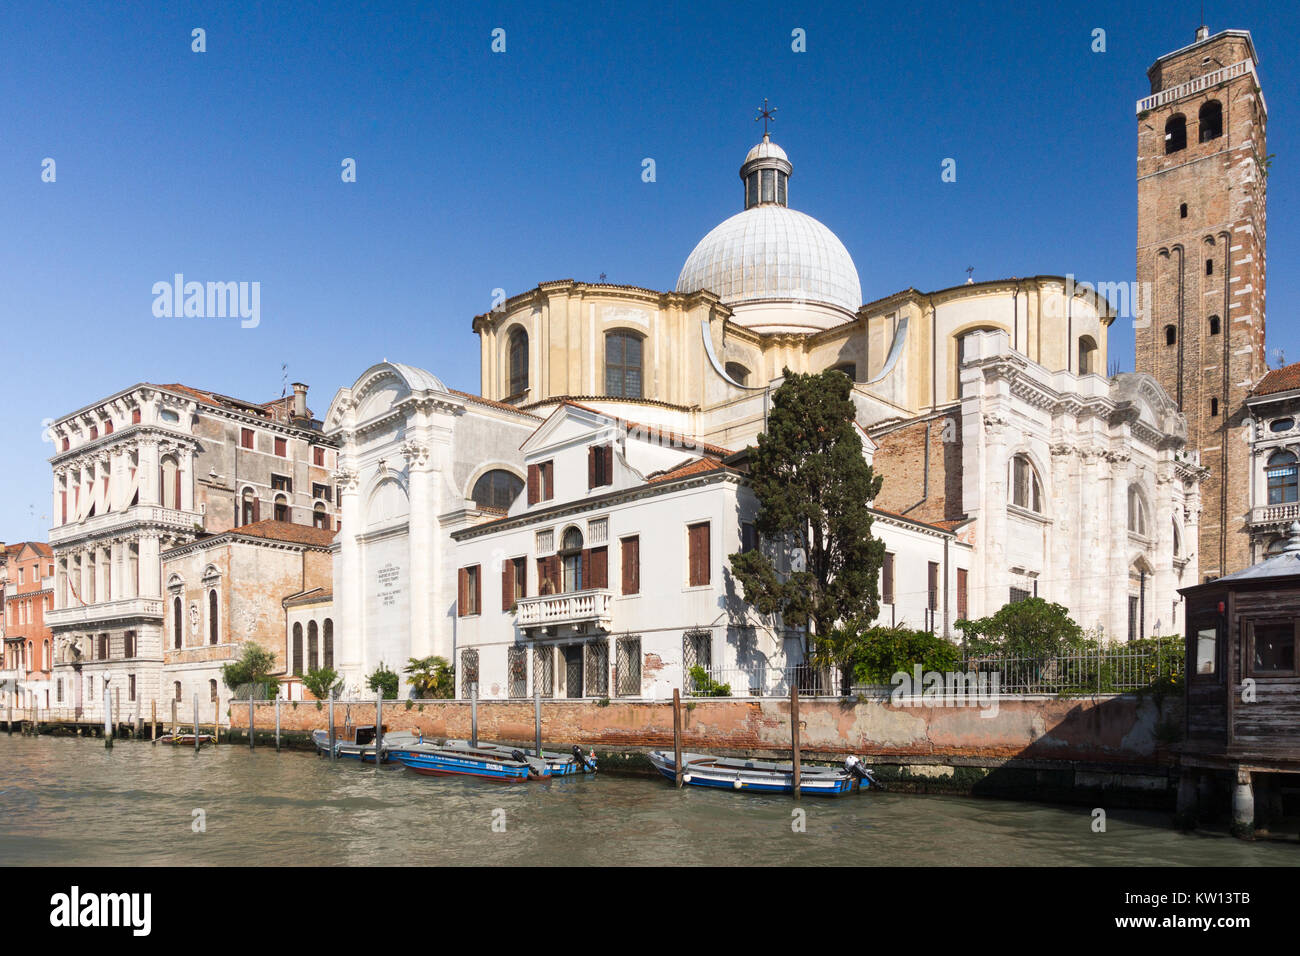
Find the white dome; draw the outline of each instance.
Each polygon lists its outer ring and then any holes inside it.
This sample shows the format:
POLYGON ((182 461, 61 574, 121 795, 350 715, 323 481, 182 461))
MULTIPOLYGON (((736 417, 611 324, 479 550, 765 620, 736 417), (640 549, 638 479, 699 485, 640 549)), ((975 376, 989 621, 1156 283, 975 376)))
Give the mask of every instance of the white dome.
POLYGON ((788 156, 780 146, 770 141, 766 134, 764 140, 752 147, 745 159, 745 165, 757 159, 778 159, 788 162, 788 156))
POLYGON ((824 303, 855 313, 862 305, 860 281, 852 259, 838 237, 816 219, 780 204, 759 204, 738 213, 714 228, 699 242, 686 261, 676 285, 676 292, 713 291, 726 305, 775 300, 824 303))

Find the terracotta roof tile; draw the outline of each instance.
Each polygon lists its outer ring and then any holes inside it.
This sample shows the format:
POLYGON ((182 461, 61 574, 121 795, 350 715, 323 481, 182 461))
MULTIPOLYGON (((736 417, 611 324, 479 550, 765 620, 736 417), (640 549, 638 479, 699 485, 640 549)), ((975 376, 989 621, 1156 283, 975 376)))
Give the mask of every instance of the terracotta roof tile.
POLYGON ((1296 389, 1300 389, 1300 361, 1268 372, 1255 387, 1252 394, 1257 395, 1269 394, 1296 389))
POLYGON ((490 399, 479 395, 455 389, 447 389, 450 393, 482 405, 510 411, 540 420, 541 417, 532 412, 526 411, 514 405, 508 403, 490 399))
POLYGON ((234 528, 228 533, 326 548, 331 544, 337 533, 331 529, 322 529, 304 525, 270 519, 260 521, 234 528))
POLYGON ((622 418, 570 399, 564 399, 556 407, 571 406, 610 419, 631 431, 636 430, 658 439, 662 438, 672 445, 680 444, 684 447, 698 449, 709 455, 720 458, 732 455, 735 451, 720 446, 686 437, 659 427, 646 425, 622 418))
POLYGON ((659 483, 678 479, 694 475, 707 473, 726 468, 720 460, 713 458, 698 458, 668 471, 649 477, 647 483, 659 483))

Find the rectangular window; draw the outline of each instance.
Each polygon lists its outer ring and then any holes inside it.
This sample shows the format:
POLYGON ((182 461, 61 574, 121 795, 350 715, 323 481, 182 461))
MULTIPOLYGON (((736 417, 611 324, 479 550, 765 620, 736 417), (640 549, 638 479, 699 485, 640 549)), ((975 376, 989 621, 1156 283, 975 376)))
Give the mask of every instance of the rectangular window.
POLYGON ((458 616, 468 616, 480 614, 481 590, 480 567, 476 565, 460 569, 459 576, 458 603, 458 616))
POLYGON ((887 604, 895 604, 895 553, 886 552, 882 568, 881 602, 887 604))
POLYGON ((1030 591, 1024 589, 1011 586, 1010 590, 1009 603, 1016 603, 1027 600, 1031 597, 1030 591))
POLYGON ((632 697, 641 696, 641 641, 639 637, 622 637, 617 639, 615 673, 617 697, 632 697))
POLYGON ((321 467, 325 466, 325 448, 316 445, 313 449, 313 464, 321 467))
POLYGON ((590 549, 588 553, 588 574, 584 575, 586 587, 592 589, 603 589, 608 587, 608 548, 603 546, 590 549))
POLYGON ((639 535, 621 539, 621 560, 622 594, 627 595, 639 594, 639 535))
POLYGON ((329 485, 318 483, 312 483, 312 498, 332 502, 332 491, 329 485))
POLYGON ((1140 597, 1131 594, 1128 598, 1128 633, 1127 640, 1132 641, 1137 640, 1139 636, 1140 620, 1140 597))
POLYGON ((133 674, 128 676, 128 700, 134 702, 136 698, 136 676, 133 674))
POLYGON ((935 562, 928 562, 928 608, 931 612, 938 610, 939 596, 939 564, 935 562))
POLYGON ((292 492, 292 479, 287 476, 271 474, 271 486, 272 490, 289 492, 292 492))
POLYGON ((554 493, 553 478, 553 461, 548 461, 527 465, 527 500, 529 505, 551 499, 554 493))
POLYGON ((241 437, 240 444, 243 449, 252 449, 255 447, 254 438, 254 431, 249 428, 241 428, 241 437))
POLYGON ((1261 620, 1248 622, 1251 646, 1251 673, 1260 676, 1294 676, 1296 672, 1295 650, 1296 640, 1296 622, 1289 620, 1261 620))
POLYGON ((741 522, 741 553, 753 551, 758 548, 758 534, 754 522, 741 522))
POLYGON ((131 420, 132 424, 141 424, 141 409, 137 408, 132 409, 131 420))
POLYGON ((124 657, 129 659, 136 657, 136 632, 132 631, 126 631, 124 635, 124 657))
POLYGON ((600 446, 590 447, 588 451, 588 467, 589 489, 611 485, 612 481, 613 461, 613 448, 612 443, 600 446))
POLYGON ((968 569, 959 568, 956 573, 957 577, 957 615, 959 620, 963 620, 968 619, 968 569))
POLYGON ((1196 630, 1196 668, 1194 673, 1198 675, 1214 675, 1217 667, 1218 629, 1217 625, 1212 624, 1196 630))
POLYGON ((688 526, 688 578, 690 586, 704 586, 710 583, 711 566, 710 547, 710 525, 707 521, 688 526))
POLYGON ((508 612, 515 606, 518 601, 526 597, 527 565, 527 559, 522 557, 503 560, 502 573, 502 610, 508 612))
POLYGON ((276 437, 274 440, 274 452, 277 457, 287 457, 287 439, 280 437, 276 437))

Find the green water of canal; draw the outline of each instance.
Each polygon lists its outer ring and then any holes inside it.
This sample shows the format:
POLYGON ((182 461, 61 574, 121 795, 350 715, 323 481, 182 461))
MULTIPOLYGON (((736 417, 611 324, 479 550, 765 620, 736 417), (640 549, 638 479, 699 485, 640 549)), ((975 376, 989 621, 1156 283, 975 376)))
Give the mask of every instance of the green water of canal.
POLYGON ((875 793, 831 799, 777 797, 691 789, 677 790, 657 779, 610 775, 521 784, 420 776, 404 769, 329 762, 312 754, 222 745, 202 752, 123 740, 107 751, 101 740, 0 735, 0 863, 7 865, 461 865, 478 864, 659 865, 1296 865, 1300 851, 1294 844, 1238 841, 1224 834, 1179 834, 1164 813, 1116 809, 1108 813, 1106 833, 1093 832, 1091 809, 974 798, 875 793), (795 809, 804 811, 803 832, 796 832, 795 809))

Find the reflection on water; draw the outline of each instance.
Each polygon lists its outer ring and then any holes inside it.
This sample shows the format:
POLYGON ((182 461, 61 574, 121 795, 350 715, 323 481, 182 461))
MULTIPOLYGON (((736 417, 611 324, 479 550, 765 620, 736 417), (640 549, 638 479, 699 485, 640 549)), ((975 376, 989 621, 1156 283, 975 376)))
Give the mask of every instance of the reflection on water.
POLYGON ((297 865, 614 864, 825 865, 1295 865, 1296 848, 1274 843, 1245 843, 1224 835, 1180 834, 1171 829, 1167 813, 1109 810, 1106 834, 1092 833, 1090 808, 967 798, 874 793, 831 800, 806 798, 797 805, 806 812, 806 833, 792 832, 792 798, 688 789, 679 792, 658 779, 610 776, 521 784, 419 776, 403 769, 331 763, 309 754, 225 746, 202 751, 121 741, 109 752, 99 740, 0 736, 0 862, 10 865, 292 864, 297 865), (194 810, 204 810, 206 832, 194 833, 194 810))

